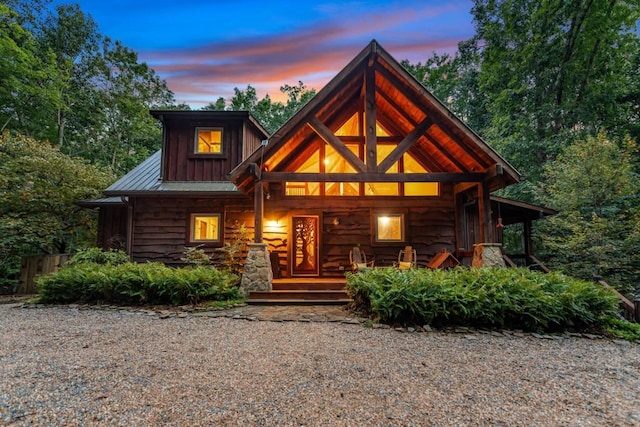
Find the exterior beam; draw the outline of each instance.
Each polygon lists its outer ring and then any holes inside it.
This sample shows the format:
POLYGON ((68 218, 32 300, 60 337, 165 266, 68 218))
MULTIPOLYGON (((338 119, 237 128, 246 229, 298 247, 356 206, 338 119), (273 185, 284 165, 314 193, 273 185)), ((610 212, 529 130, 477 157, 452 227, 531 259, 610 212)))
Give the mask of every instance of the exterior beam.
POLYGON ((356 174, 350 173, 308 173, 286 172, 262 172, 262 180, 268 182, 434 182, 449 183, 472 182, 481 183, 485 176, 484 173, 385 173, 360 173, 356 174))

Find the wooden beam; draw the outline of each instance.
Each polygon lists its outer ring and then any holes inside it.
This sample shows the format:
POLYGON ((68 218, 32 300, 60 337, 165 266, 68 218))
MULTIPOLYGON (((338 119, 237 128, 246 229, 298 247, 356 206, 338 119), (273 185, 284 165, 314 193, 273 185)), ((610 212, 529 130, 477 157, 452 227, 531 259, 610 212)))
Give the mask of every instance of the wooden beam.
POLYGON ((402 156, 432 124, 432 122, 428 116, 420 123, 407 135, 381 163, 377 169, 378 173, 385 173, 395 162, 399 160, 402 156))
POLYGON ((463 183, 458 183, 454 185, 454 195, 457 194, 462 193, 468 190, 477 186, 477 184, 473 182, 461 182, 463 183))
POLYGON ((484 177, 484 173, 383 173, 385 174, 377 173, 310 173, 286 172, 267 172, 263 171, 262 178, 264 181, 275 182, 434 182, 447 183, 470 182, 480 183, 484 177))
POLYGON ((263 227, 264 205, 264 195, 263 186, 261 181, 257 181, 255 184, 254 197, 254 212, 255 217, 254 226, 255 224, 254 233, 254 243, 263 243, 263 227))
POLYGON ((328 143, 348 162, 359 172, 366 172, 366 165, 350 150, 347 147, 324 123, 314 116, 309 120, 308 125, 324 140, 328 143))
MULTIPOLYGON (((460 163, 457 159, 446 150, 432 137, 425 133, 424 136, 431 145, 450 162, 462 172, 468 169, 460 163)), ((407 115, 403 109, 392 99, 388 95, 384 93, 380 93, 384 100, 390 104, 392 108, 396 110, 406 121, 416 127, 417 122, 407 115)), ((440 165, 437 169, 443 169, 443 165, 440 165)), ((397 125, 393 127, 397 130, 397 125)), ((398 133, 401 133, 398 129, 398 133)), ((433 170, 433 168, 427 168, 433 170)), ((424 130, 426 131, 428 128, 424 130)))
POLYGON ((503 168, 502 164, 498 163, 497 163, 493 165, 492 165, 485 170, 486 178, 488 180, 495 178, 495 177, 503 175, 503 168))
POLYGON ((377 141, 376 130, 377 118, 376 103, 375 70, 371 62, 365 72, 365 142, 365 153, 367 172, 375 172, 377 169, 377 141))
POLYGON ((480 225, 480 243, 494 243, 493 231, 491 225, 491 214, 490 193, 490 189, 487 181, 478 182, 478 210, 480 225))
MULTIPOLYGON (((423 113, 431 117, 435 125, 436 125, 453 141, 472 157, 480 165, 486 164, 471 148, 467 143, 457 138, 451 136, 451 132, 447 130, 448 126, 438 117, 438 114, 433 111, 426 110, 422 108, 424 104, 424 100, 417 94, 410 90, 406 91, 402 92, 415 106, 423 111, 423 113)), ((383 67, 380 67, 380 71, 391 84, 397 87, 407 87, 406 83, 404 83, 397 77, 383 67)), ((458 121, 460 125, 458 128, 467 137, 471 139, 475 142, 484 144, 466 125, 453 116, 453 121, 458 121)), ((426 89, 422 88, 422 92, 426 89)), ((437 110, 437 105, 434 104, 437 110)))

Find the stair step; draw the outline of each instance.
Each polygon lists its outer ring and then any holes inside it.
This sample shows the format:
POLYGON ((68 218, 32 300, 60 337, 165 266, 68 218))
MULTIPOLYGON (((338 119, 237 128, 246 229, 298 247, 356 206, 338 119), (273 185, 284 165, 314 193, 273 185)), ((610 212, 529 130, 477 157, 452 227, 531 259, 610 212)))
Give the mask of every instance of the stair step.
POLYGON ((274 305, 283 304, 308 305, 343 305, 352 302, 351 298, 333 299, 311 299, 313 300, 305 299, 281 299, 259 298, 250 299, 246 302, 249 304, 270 304, 274 305))
POLYGON ((345 287, 345 282, 313 282, 305 283, 297 281, 295 282, 275 282, 272 284, 273 290, 329 290, 344 291, 345 287))
POLYGON ((348 298, 347 294, 342 290, 275 290, 271 291, 250 291, 249 300, 256 298, 283 299, 298 299, 307 300, 330 299, 335 299, 348 298))

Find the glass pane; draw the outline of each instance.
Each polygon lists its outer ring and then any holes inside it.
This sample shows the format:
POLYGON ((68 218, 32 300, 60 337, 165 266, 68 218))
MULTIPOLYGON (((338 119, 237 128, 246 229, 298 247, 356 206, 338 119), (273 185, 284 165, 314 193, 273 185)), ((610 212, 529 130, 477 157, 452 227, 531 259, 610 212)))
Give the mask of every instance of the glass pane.
POLYGON ((358 117, 358 114, 356 113, 341 126, 335 133, 335 135, 340 136, 360 136, 360 129, 358 117))
POLYGON ((414 157, 407 153, 403 154, 404 172, 407 173, 428 173, 429 171, 420 164, 414 157))
POLYGON ((209 216, 199 215, 193 215, 193 226, 192 241, 199 241, 203 240, 212 241, 220 241, 220 231, 219 229, 220 215, 209 216))
POLYGON ((369 196, 395 196, 399 195, 399 184, 395 182, 389 183, 365 183, 365 194, 369 196))
POLYGON ((285 185, 285 195, 290 196, 320 196, 320 183, 316 182, 287 182, 285 185))
MULTIPOLYGON (((396 145, 378 144, 377 147, 377 156, 378 166, 396 147, 396 145)), ((387 173, 397 173, 399 170, 399 163, 396 161, 387 171, 387 173)))
POLYGON ((358 183, 348 182, 329 182, 325 184, 325 195, 330 196, 356 196, 360 194, 360 188, 358 183))
POLYGON ((404 183, 405 196, 439 196, 439 184, 436 182, 412 182, 410 183, 404 183))
POLYGON ((197 130, 197 136, 196 153, 212 153, 217 154, 222 153, 222 129, 211 129, 203 128, 197 130))
MULTIPOLYGON (((326 143, 325 148, 325 157, 324 162, 325 168, 325 172, 330 173, 355 173, 356 171, 354 167, 348 162, 330 145, 326 143)), ((345 144, 350 151, 358 157, 359 148, 357 144, 345 144)))
POLYGON ((402 215, 378 215, 376 225, 377 223, 376 238, 379 241, 403 241, 403 219, 402 215))

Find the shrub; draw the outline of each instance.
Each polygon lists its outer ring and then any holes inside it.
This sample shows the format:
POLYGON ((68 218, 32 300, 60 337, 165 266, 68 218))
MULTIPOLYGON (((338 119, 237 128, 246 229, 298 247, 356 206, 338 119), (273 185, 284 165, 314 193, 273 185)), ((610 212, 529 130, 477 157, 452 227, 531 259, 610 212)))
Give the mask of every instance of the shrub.
POLYGON ((238 299, 241 295, 236 285, 238 276, 212 268, 200 266, 174 269, 159 263, 138 264, 129 262, 118 264, 99 264, 84 262, 65 266, 57 272, 42 276, 36 279, 41 301, 45 303, 98 302, 133 304, 174 304, 197 303, 203 300, 221 300, 238 299))
POLYGON ((611 291, 591 282, 574 279, 558 273, 545 274, 522 268, 517 269, 495 268, 469 269, 460 267, 449 271, 418 269, 409 270, 387 269, 371 269, 356 274, 348 273, 347 278, 347 290, 353 299, 355 309, 373 317, 378 321, 395 324, 472 325, 478 327, 502 327, 531 330, 558 330, 570 327, 585 328, 596 324, 602 316, 615 313, 617 309, 617 298, 611 291))
POLYGON ((124 251, 118 250, 114 250, 104 251, 100 248, 96 247, 81 249, 67 262, 67 265, 75 265, 83 263, 91 263, 103 265, 107 264, 114 265, 124 264, 129 262, 129 256, 124 251))

